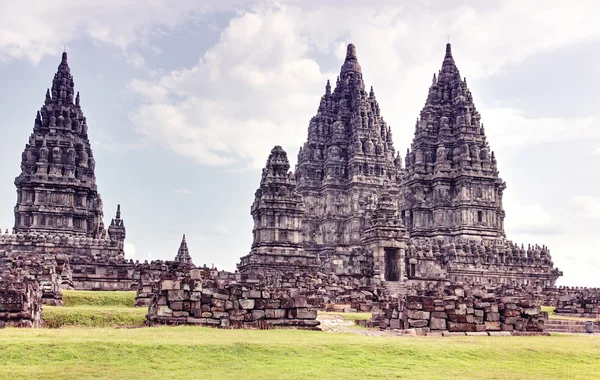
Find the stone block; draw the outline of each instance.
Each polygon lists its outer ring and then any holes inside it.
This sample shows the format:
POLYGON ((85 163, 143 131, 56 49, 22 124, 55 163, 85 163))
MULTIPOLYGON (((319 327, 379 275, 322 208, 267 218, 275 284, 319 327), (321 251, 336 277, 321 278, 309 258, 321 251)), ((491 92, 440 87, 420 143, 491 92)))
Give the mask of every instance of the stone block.
POLYGON ((274 319, 285 318, 286 313, 286 309, 265 309, 265 315, 267 319, 274 319))
POLYGON ((242 292, 242 297, 245 298, 252 298, 256 299, 259 298, 263 298, 260 290, 250 290, 242 292))
POLYGON ((485 322, 486 330, 489 331, 500 331, 501 329, 500 322, 492 321, 487 321, 485 322))
POLYGON ((168 290, 168 292, 167 297, 169 301, 182 301, 186 299, 187 299, 187 295, 185 291, 181 290, 168 290))
POLYGON ((500 321, 500 314, 495 312, 490 312, 485 315, 485 320, 488 321, 493 322, 500 321))
POLYGON ((169 317, 173 315, 173 311, 167 306, 159 306, 157 309, 157 316, 162 317, 169 317))
POLYGON ((317 317, 317 310, 312 308, 297 308, 295 309, 291 309, 293 317, 293 318, 304 319, 316 319, 317 317))
POLYGON ((447 323, 448 327, 448 331, 453 332, 461 332, 474 331, 474 325, 465 323, 461 323, 449 322, 447 323))
POLYGON ((215 292, 213 295, 213 299, 226 300, 228 300, 230 296, 228 293, 220 293, 215 292))
POLYGON ((447 328, 446 323, 446 319, 444 318, 431 317, 430 321, 429 322, 429 326, 431 330, 446 330, 447 328))
POLYGON ((509 324, 501 323, 501 330, 504 331, 512 331, 514 330, 514 326, 511 324, 509 324))
POLYGON ((430 318, 430 312, 423 311, 419 310, 407 310, 406 315, 407 313, 408 318, 412 319, 416 319, 427 320, 430 318))
POLYGON ((240 307, 240 308, 250 310, 248 309, 253 309, 255 306, 255 300, 253 299, 240 299, 238 300, 240 307))
POLYGON ((408 319, 408 323, 410 327, 420 328, 425 327, 428 325, 428 321, 423 319, 408 319))
POLYGON ((265 319, 266 315, 265 311, 263 310, 252 310, 251 315, 252 313, 252 319, 255 320, 260 320, 265 319))

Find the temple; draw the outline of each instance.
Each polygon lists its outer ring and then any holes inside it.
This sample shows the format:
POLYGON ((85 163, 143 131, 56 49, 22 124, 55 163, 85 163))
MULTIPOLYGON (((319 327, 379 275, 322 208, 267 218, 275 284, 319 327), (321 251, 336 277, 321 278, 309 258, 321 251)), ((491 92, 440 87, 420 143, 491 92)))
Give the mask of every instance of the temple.
POLYGON ((69 66, 66 52, 64 52, 51 86, 46 93, 44 104, 36 115, 33 130, 22 154, 20 175, 15 179, 17 195, 13 233, 0 234, 0 260, 25 257, 34 261, 42 261, 47 271, 54 265, 58 275, 58 286, 65 288, 97 288, 120 289, 128 287, 131 280, 131 265, 124 260, 124 243, 126 231, 119 204, 115 216, 106 230, 103 220, 103 202, 96 185, 95 168, 96 164, 88 135, 88 126, 81 107, 79 93, 75 93, 74 81, 69 66))
MULTIPOLYGON (((519 246, 505 238, 502 198, 506 185, 499 176, 496 158, 490 147, 465 79, 461 78, 448 43, 440 72, 434 76, 424 107, 416 124, 414 140, 406 155, 404 168, 400 155, 395 151, 390 128, 383 119, 373 88, 367 93, 354 45, 350 44, 334 90, 328 81, 316 114, 309 122, 307 142, 300 148, 295 174, 296 182, 294 191, 287 166, 277 177, 287 179, 279 196, 295 207, 278 207, 273 217, 264 214, 274 208, 261 201, 259 192, 252 208, 255 224, 252 250, 237 267, 243 272, 294 270, 313 270, 316 262, 319 271, 358 278, 365 283, 377 284, 397 293, 405 284, 446 280, 478 283, 552 286, 562 273, 553 267, 549 251, 545 246, 519 246), (293 250, 273 261, 274 255, 282 249, 281 235, 266 230, 282 228, 277 220, 292 220, 300 225, 301 239, 293 241, 293 250)), ((260 185, 263 190, 266 174, 273 171, 268 162, 260 185)), ((279 146, 273 152, 286 156, 279 146)))
POLYGON ((185 234, 184 234, 177 254, 174 261, 178 263, 186 264, 190 264, 193 265, 192 259, 189 253, 189 249, 188 248, 186 239, 185 234))
POLYGON ((496 159, 488 144, 480 118, 467 85, 466 79, 462 79, 451 54, 451 47, 448 43, 442 67, 438 75, 434 74, 425 105, 415 126, 414 140, 405 160, 405 171, 401 179, 400 211, 402 220, 413 238, 420 237, 434 238, 459 237, 478 240, 504 239, 504 211, 502 207, 502 193, 506 186, 499 176, 496 159))

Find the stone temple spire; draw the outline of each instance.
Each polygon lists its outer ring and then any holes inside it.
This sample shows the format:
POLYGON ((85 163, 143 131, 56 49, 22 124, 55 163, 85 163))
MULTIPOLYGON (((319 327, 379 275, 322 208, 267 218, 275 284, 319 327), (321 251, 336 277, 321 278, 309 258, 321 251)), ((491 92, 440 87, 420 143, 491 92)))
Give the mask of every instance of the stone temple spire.
POLYGON ((121 210, 120 205, 117 205, 117 209, 115 217, 111 221, 108 231, 109 236, 111 240, 116 240, 123 246, 126 235, 126 231, 123 219, 121 217, 121 210))
POLYGON ((327 84, 316 114, 309 122, 307 139, 299 154, 296 168, 297 190, 301 194, 307 210, 303 234, 306 249, 326 256, 337 247, 344 246, 343 250, 336 250, 350 256, 362 243, 361 234, 368 222, 366 215, 374 210, 379 192, 386 181, 394 184, 392 194, 397 195, 397 179, 399 170, 394 161, 396 154, 392 139, 391 130, 383 118, 373 88, 365 86, 356 47, 350 43, 333 92, 327 84))
POLYGON ((415 136, 406 158, 404 176, 401 183, 403 195, 400 200, 401 216, 412 237, 435 237, 454 236, 496 239, 504 237, 504 212, 502 206, 502 193, 506 185, 500 177, 482 125, 466 80, 461 77, 451 52, 451 45, 447 44, 441 70, 433 78, 425 105, 415 126, 415 136))
POLYGON ((97 191, 95 173, 95 161, 88 137, 88 126, 80 105, 79 94, 75 95, 73 78, 69 66, 66 52, 64 52, 50 89, 46 93, 44 104, 36 115, 32 133, 22 155, 21 173, 15 180, 18 195, 15 210, 15 232, 65 233, 69 235, 102 238, 102 201, 97 191))
POLYGON ((184 234, 177 254, 174 261, 180 263, 189 264, 193 264, 191 256, 190 256, 186 240, 185 234, 184 234))

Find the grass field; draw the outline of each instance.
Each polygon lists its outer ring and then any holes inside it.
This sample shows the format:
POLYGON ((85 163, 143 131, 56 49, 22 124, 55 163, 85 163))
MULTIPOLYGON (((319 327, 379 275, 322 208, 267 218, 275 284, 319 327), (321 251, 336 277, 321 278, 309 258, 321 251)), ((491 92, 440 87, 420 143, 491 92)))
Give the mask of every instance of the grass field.
MULTIPOLYGON (((132 308, 134 294, 110 292, 64 292, 65 307, 44 307, 45 322, 53 329, 0 329, 0 379, 81 379, 92 378, 115 379, 229 379, 233 378, 250 379, 465 379, 597 379, 600 372, 600 336, 555 335, 550 337, 464 337, 446 338, 405 336, 401 337, 288 330, 255 331, 241 330, 223 330, 198 327, 114 328, 143 325, 146 308, 132 308)), ((330 313, 340 315, 349 320, 369 318, 370 313, 330 313)))
POLYGON ((27 378, 70 379, 93 378, 136 379, 192 378, 199 379, 345 379, 392 378, 431 379, 447 378, 456 379, 596 379, 600 370, 600 338, 591 336, 511 337, 470 337, 448 338, 418 337, 373 337, 351 334, 283 330, 261 331, 223 330, 195 327, 161 327, 133 329, 85 328, 0 330, 0 378, 27 378))
POLYGON ((64 307, 83 306, 105 306, 128 307, 132 307, 134 306, 136 291, 86 291, 62 290, 63 298, 64 307))

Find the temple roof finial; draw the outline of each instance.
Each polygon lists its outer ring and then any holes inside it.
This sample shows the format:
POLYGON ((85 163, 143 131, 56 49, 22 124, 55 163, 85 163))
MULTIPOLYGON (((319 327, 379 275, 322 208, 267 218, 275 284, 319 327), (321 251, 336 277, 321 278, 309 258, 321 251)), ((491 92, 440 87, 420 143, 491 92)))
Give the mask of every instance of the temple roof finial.
POLYGON ((446 56, 451 56, 451 44, 448 42, 446 45, 446 56))
POLYGON ((351 42, 347 47, 347 52, 345 60, 341 70, 341 74, 349 72, 354 72, 361 73, 361 68, 358 62, 357 58, 356 49, 354 45, 351 42))

